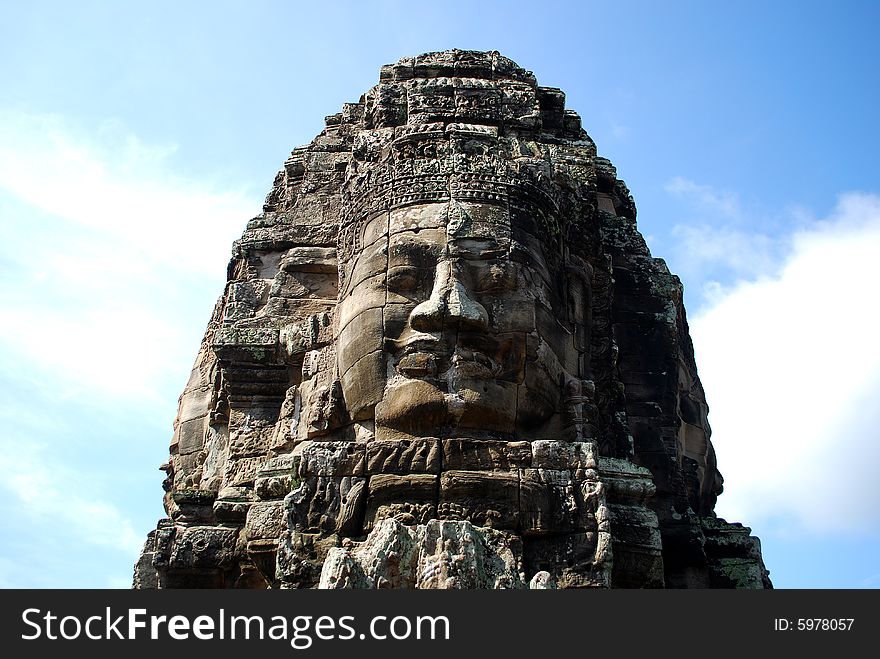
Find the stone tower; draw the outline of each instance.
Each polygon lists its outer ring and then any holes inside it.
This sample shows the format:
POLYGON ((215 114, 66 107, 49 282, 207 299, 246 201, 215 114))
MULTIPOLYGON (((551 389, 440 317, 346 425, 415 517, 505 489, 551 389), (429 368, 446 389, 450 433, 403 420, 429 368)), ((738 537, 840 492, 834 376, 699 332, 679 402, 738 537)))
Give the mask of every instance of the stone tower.
POLYGON ((533 75, 498 53, 453 50, 407 58, 381 69, 379 84, 334 115, 310 145, 295 149, 276 177, 263 209, 234 245, 226 287, 215 308, 179 406, 164 485, 167 517, 150 534, 135 569, 134 587, 367 588, 771 587, 758 542, 745 527, 720 520, 712 513, 721 486, 682 301, 682 284, 648 249, 636 226, 634 201, 609 161, 601 157, 559 89, 538 86, 533 75))

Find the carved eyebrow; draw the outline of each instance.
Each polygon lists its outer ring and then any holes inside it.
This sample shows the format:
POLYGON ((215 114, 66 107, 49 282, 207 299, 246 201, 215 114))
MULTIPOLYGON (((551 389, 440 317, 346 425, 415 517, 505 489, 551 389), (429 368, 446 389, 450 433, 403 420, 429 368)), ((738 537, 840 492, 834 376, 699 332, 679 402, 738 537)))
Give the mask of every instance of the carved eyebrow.
POLYGON ((397 265, 413 265, 417 267, 425 267, 435 262, 443 246, 426 241, 414 241, 400 242, 391 244, 388 264, 390 268, 397 265))
POLYGON ((450 254, 473 260, 482 260, 495 259, 506 255, 508 251, 506 245, 500 244, 496 238, 460 238, 450 242, 450 254))

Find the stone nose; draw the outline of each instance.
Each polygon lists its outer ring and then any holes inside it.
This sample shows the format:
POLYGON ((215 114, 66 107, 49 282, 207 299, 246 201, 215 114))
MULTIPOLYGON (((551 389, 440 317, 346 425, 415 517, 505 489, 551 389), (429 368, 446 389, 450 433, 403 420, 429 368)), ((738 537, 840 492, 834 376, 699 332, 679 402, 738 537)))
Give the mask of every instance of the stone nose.
POLYGON ((488 315, 484 307, 472 298, 462 280, 459 269, 455 263, 442 259, 437 265, 433 287, 429 299, 416 306, 410 314, 410 324, 416 331, 434 331, 442 329, 445 323, 455 323, 461 328, 485 331, 488 327, 488 315))

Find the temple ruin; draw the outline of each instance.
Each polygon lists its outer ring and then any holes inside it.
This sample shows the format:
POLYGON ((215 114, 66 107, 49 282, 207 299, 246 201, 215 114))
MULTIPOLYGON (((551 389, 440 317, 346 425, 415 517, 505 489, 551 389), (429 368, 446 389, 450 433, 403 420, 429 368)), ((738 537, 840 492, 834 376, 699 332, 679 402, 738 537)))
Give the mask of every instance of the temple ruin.
POLYGON ((452 50, 406 58, 382 68, 377 86, 327 119, 325 129, 307 146, 294 149, 277 176, 263 208, 234 245, 226 286, 215 308, 180 402, 164 480, 166 517, 149 535, 133 575, 135 588, 584 588, 769 588, 759 544, 748 528, 719 519, 712 510, 723 485, 710 439, 706 400, 695 364, 679 279, 651 254, 636 227, 636 204, 611 163, 601 156, 559 89, 538 86, 534 75, 498 53, 452 50))

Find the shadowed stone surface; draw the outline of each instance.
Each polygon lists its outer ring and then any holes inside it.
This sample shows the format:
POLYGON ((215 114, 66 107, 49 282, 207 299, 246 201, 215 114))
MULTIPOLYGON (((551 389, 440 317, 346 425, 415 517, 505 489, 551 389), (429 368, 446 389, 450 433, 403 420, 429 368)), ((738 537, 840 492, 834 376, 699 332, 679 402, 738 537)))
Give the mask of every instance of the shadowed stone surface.
POLYGON ((634 201, 610 162, 601 157, 560 90, 538 86, 533 75, 499 54, 455 50, 409 58, 381 69, 379 85, 326 120, 326 127, 309 146, 295 149, 276 178, 263 210, 234 245, 226 288, 215 309, 180 404, 165 480, 167 518, 150 534, 135 569, 134 587, 414 587, 419 588, 770 587, 757 542, 745 527, 717 519, 712 511, 722 483, 709 437, 706 400, 695 367, 678 278, 650 254, 636 227, 634 201))

